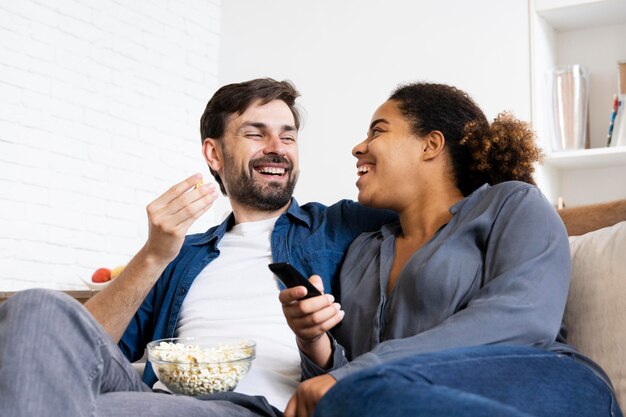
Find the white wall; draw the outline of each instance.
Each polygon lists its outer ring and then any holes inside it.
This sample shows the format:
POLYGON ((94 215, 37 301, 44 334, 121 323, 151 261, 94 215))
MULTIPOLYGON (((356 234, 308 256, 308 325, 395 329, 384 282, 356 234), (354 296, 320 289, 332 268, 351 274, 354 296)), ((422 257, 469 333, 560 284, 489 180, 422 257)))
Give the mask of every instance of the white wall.
MULTIPOLYGON (((84 288, 80 281, 98 267, 125 263, 146 239, 145 205, 184 176, 199 171, 209 175, 200 155, 198 121, 208 98, 220 84, 264 76, 292 79, 303 94, 301 102, 306 111, 301 146, 303 174, 295 195, 302 201, 316 200, 328 203, 344 197, 355 198, 355 171, 350 149, 363 137, 372 113, 398 82, 422 79, 454 84, 470 92, 491 118, 505 108, 526 119, 530 119, 527 0, 428 1, 376 0, 309 1, 299 0, 155 0, 136 2, 97 0, 0 0, 0 292, 38 286, 68 289, 84 288)), ((223 198, 214 210, 198 222, 191 231, 203 230, 220 219, 228 207, 223 198)))
MULTIPOLYGON (((147 233, 145 206, 174 183, 195 172, 207 172, 200 153, 199 119, 208 98, 217 86, 217 63, 219 39, 220 0, 162 0, 121 2, 113 0, 55 0, 51 2, 28 0, 0 0, 0 292, 38 286, 68 289, 84 288, 79 277, 89 278, 95 267, 123 264, 144 243, 147 233)), ((214 214, 200 220, 194 230, 203 230, 215 221, 214 214)))
POLYGON ((371 0, 271 0, 231 0, 222 2, 222 17, 219 71, 219 84, 266 76, 294 81, 302 94, 301 102, 307 113, 304 128, 300 134, 301 178, 295 194, 301 202, 314 200, 330 203, 340 198, 356 198, 356 164, 350 153, 353 146, 364 137, 372 113, 398 83, 413 80, 437 81, 455 85, 469 92, 491 118, 504 109, 513 111, 519 118, 530 121, 530 80, 528 4, 527 0, 443 0, 439 1, 371 0))

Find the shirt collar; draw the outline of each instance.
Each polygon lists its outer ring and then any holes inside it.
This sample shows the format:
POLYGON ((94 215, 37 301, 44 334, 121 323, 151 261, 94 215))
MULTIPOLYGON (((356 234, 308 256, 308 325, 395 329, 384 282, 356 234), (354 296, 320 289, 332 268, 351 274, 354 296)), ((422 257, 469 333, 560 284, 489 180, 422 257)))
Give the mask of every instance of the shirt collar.
MULTIPOLYGON (((234 213, 231 212, 228 216, 218 227, 210 229, 202 235, 201 234, 200 238, 196 241, 191 244, 195 246, 205 245, 211 243, 217 245, 226 232, 234 226, 235 222, 234 213)), ((285 215, 295 219, 305 224, 309 227, 311 226, 311 220, 308 213, 300 207, 295 198, 292 198, 291 203, 287 211, 280 216, 279 219, 285 215)))
POLYGON ((292 201, 286 213, 289 216, 307 225, 307 227, 311 227, 311 217, 309 213, 300 207, 298 203, 295 198, 292 198, 292 201))
POLYGON ((215 247, 219 241, 224 235, 235 223, 234 214, 231 212, 228 216, 220 225, 215 228, 210 229, 202 235, 200 237, 198 240, 192 243, 193 246, 199 246, 208 244, 213 243, 215 247))
POLYGON ((473 197, 482 192, 482 191, 491 187, 488 183, 484 183, 484 184, 475 190, 466 197, 461 200, 450 207, 449 211, 452 215, 456 215, 461 209, 464 205, 466 205, 469 201, 474 199, 473 197))
MULTIPOLYGON (((466 197, 454 204, 449 208, 449 212, 454 216, 460 211, 462 207, 472 200, 478 201, 476 197, 479 194, 484 190, 491 188, 491 187, 487 182, 475 190, 466 197)), ((387 224, 382 227, 380 232, 385 239, 390 236, 396 236, 401 228, 400 222, 398 221, 387 224)))

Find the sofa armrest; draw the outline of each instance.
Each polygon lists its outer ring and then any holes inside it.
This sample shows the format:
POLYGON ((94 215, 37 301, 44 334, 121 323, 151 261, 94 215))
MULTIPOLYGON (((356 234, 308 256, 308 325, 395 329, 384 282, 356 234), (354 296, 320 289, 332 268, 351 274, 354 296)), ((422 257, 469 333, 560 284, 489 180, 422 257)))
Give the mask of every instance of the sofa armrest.
POLYGON ((567 230, 569 236, 578 236, 592 231, 611 226, 618 223, 626 220, 626 200, 617 200, 611 202, 587 205, 569 208, 564 208, 557 211, 561 217, 567 230))

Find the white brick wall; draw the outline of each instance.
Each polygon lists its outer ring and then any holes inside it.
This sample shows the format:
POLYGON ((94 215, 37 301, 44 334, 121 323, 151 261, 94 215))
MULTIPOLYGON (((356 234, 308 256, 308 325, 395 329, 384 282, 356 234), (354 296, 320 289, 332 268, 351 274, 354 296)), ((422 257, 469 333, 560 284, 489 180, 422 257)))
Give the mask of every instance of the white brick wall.
MULTIPOLYGON (((220 8, 220 0, 145 0, 124 2, 117 0, 0 0, 0 292, 36 287, 83 289, 81 278, 88 279, 95 268, 126 263, 147 237, 146 205, 176 182, 195 172, 201 172, 211 178, 200 153, 199 119, 207 100, 217 86, 220 8)), ((192 231, 202 231, 215 222, 217 216, 210 212, 193 226, 192 231)))

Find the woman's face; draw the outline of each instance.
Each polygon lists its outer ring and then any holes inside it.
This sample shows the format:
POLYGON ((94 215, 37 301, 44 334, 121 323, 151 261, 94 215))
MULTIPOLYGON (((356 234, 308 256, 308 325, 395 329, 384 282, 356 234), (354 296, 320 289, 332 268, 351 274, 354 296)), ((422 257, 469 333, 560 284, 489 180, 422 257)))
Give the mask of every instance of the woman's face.
POLYGON ((423 140, 412 132, 411 126, 399 109, 397 101, 389 100, 381 105, 376 111, 372 117, 367 136, 363 141, 353 148, 352 154, 357 158, 357 173, 359 177, 356 183, 359 193, 358 198, 359 202, 365 205, 381 208, 387 208, 398 211, 414 200, 419 190, 420 179, 423 175, 420 170, 423 165, 420 157, 423 150, 423 140))

